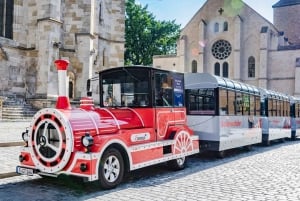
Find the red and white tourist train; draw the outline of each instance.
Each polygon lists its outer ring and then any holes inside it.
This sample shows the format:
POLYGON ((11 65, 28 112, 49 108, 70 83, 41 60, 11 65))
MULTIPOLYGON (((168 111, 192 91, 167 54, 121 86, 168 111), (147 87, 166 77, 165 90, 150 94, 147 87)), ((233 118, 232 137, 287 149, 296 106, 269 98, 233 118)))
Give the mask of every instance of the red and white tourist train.
POLYGON ((59 83, 59 94, 55 108, 44 108, 36 113, 28 129, 21 135, 25 143, 19 156, 20 164, 16 169, 17 173, 29 175, 37 174, 51 176, 56 176, 63 174, 81 177, 88 181, 98 180, 103 189, 109 189, 118 185, 126 172, 152 165, 166 162, 173 169, 183 169, 185 165, 187 156, 204 151, 216 151, 222 157, 225 150, 261 143, 269 145, 271 141, 282 140, 289 138, 294 139, 300 135, 300 99, 249 85, 240 82, 204 73, 183 74, 150 67, 137 66, 112 68, 99 72, 99 86, 100 102, 99 106, 95 106, 90 92, 80 100, 80 108, 72 108, 68 99, 66 89, 66 74, 68 61, 58 59, 55 63, 58 71, 59 83))
POLYGON ((99 73, 100 99, 100 107, 95 107, 93 101, 90 97, 82 98, 80 108, 71 108, 66 92, 66 73, 68 62, 64 60, 58 60, 54 62, 57 66, 59 81, 59 96, 57 101, 56 108, 45 108, 39 111, 34 117, 27 132, 23 132, 23 138, 27 145, 22 148, 19 158, 21 165, 17 167, 17 173, 30 175, 37 173, 42 175, 55 176, 62 174, 78 176, 90 181, 99 180, 100 185, 105 189, 113 188, 121 182, 125 172, 160 163, 167 162, 174 169, 180 169, 184 168, 186 156, 199 152, 198 136, 193 134, 193 131, 186 126, 186 110, 184 104, 184 78, 183 74, 146 67, 122 67, 106 70, 99 73))

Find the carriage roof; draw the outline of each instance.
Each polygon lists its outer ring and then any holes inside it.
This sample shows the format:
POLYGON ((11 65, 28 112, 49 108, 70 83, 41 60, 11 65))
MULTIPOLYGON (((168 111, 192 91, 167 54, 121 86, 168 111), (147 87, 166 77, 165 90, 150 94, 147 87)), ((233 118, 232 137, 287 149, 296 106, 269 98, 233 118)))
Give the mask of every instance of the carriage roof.
POLYGON ((260 94, 259 88, 258 88, 254 86, 250 85, 237 81, 217 76, 207 73, 186 73, 185 76, 185 88, 188 89, 193 89, 220 88, 224 88, 236 91, 238 91, 255 94, 260 94))

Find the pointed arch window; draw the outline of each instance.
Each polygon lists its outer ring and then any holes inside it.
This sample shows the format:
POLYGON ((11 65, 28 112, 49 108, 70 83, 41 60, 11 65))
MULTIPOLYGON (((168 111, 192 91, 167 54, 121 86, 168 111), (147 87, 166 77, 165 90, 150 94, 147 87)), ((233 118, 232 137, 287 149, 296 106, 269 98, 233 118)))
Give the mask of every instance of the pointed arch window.
POLYGON ((252 56, 250 56, 248 60, 248 77, 250 78, 254 78, 255 76, 255 58, 252 56))
POLYGON ((194 60, 192 62, 192 73, 196 73, 197 71, 197 62, 198 61, 194 60))
POLYGON ((14 4, 14 0, 0 0, 0 37, 3 37, 11 39, 13 38, 13 20, 14 4))
POLYGON ((220 76, 220 63, 216 62, 218 63, 215 63, 214 70, 214 74, 218 76, 220 76))
POLYGON ((106 64, 106 50, 104 47, 102 54, 102 66, 105 66, 106 64))
POLYGON ((99 23, 101 24, 103 21, 103 7, 102 2, 100 2, 99 7, 99 23))
POLYGON ((226 20, 223 25, 223 31, 228 31, 228 22, 226 20))
POLYGON ((228 78, 229 74, 229 66, 227 62, 224 62, 223 65, 223 77, 228 78))
POLYGON ((219 23, 216 22, 214 25, 214 31, 215 33, 219 32, 219 23))

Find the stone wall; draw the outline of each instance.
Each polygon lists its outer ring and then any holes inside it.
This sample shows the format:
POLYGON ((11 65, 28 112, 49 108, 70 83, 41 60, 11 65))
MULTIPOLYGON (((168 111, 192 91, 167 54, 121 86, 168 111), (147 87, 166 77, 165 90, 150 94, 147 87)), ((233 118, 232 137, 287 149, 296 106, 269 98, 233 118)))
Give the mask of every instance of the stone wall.
MULTIPOLYGON (((68 69, 69 81, 68 86, 72 85, 73 89, 69 90, 74 101, 82 96, 86 95, 86 80, 95 76, 95 72, 111 67, 120 66, 124 64, 125 10, 125 0, 93 0, 89 1, 85 0, 29 0, 25 1, 19 0, 15 0, 14 11, 13 40, 0 37, 0 78, 1 83, 0 89, 0 93, 9 92, 16 93, 26 98, 35 99, 55 99, 57 95, 57 72, 53 62, 60 58, 69 60, 70 64, 68 69)), ((96 86, 94 91, 97 92, 96 86)))

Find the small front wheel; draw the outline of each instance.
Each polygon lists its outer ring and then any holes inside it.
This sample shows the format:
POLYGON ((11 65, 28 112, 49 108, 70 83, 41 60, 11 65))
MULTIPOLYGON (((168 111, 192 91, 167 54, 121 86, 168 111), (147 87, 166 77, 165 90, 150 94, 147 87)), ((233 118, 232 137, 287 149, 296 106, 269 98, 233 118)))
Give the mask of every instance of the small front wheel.
POLYGON ((104 189, 110 189, 115 187, 119 184, 120 184, 123 179, 124 173, 124 162, 123 158, 121 154, 117 149, 113 148, 109 148, 109 149, 105 151, 102 158, 101 159, 99 169, 99 178, 100 186, 104 189))
POLYGON ((175 159, 167 162, 168 167, 173 170, 181 170, 185 168, 186 162, 186 157, 180 157, 182 158, 175 159))

